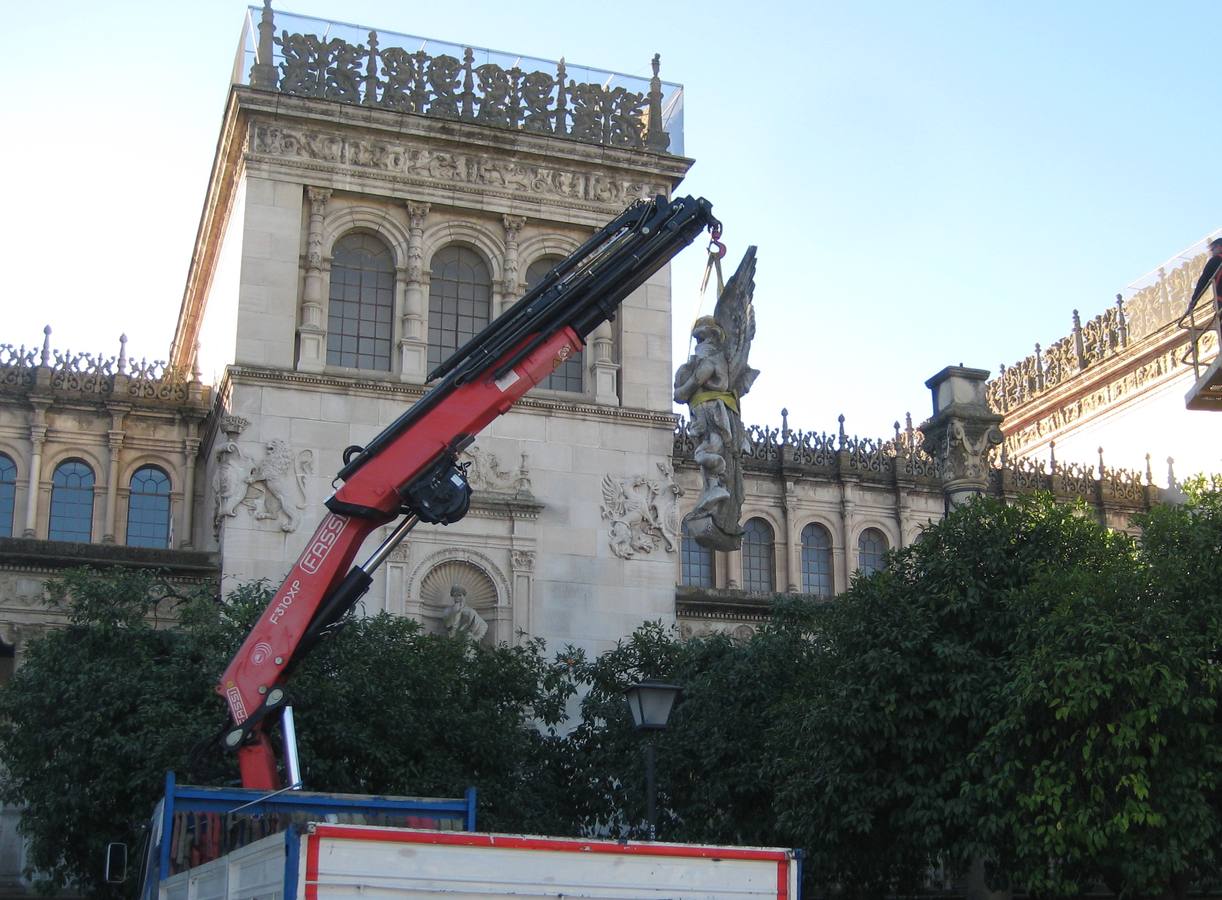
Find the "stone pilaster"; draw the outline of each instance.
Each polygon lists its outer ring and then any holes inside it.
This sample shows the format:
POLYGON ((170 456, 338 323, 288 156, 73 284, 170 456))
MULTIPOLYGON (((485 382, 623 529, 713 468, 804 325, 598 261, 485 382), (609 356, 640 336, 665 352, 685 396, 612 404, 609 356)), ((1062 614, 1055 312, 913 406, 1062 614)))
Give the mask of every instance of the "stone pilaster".
POLYGON ((519 235, 526 222, 526 218, 521 216, 504 215, 502 219, 505 233, 505 250, 503 258, 503 275, 501 289, 501 302, 499 307, 493 310, 494 317, 498 315, 518 299, 520 290, 519 275, 519 235))
POLYGON ((120 458, 125 436, 124 421, 131 407, 121 406, 111 406, 112 427, 107 433, 108 454, 109 458, 102 543, 113 544, 116 540, 117 494, 120 471, 120 458))
POLYGON ((431 204, 412 201, 407 201, 409 228, 406 271, 403 276, 404 285, 400 344, 400 376, 403 381, 422 382, 427 373, 427 300, 425 288, 423 266, 423 229, 431 204))
POLYGON ((191 420, 186 423, 187 434, 184 440, 183 452, 184 456, 185 483, 183 487, 183 500, 181 524, 178 532, 180 536, 179 547, 185 549, 193 549, 195 475, 197 458, 201 443, 197 435, 197 421, 191 420))
POLYGON ((309 220, 307 238, 306 266, 298 336, 299 342, 297 370, 309 372, 322 372, 326 363, 326 327, 323 317, 322 285, 323 281, 322 231, 327 202, 332 192, 328 189, 309 186, 306 190, 309 202, 309 220))
POLYGON ((854 498, 854 486, 852 482, 844 481, 841 485, 841 501, 840 505, 841 519, 841 534, 839 542, 843 549, 843 553, 841 561, 841 584, 835 591, 847 590, 851 582, 853 573, 856 567, 856 548, 853 543, 854 513, 856 504, 854 498))
POLYGON ((511 553, 511 565, 513 586, 511 599, 512 607, 512 626, 513 634, 508 638, 508 642, 513 643, 533 637, 532 624, 533 582, 536 551, 513 549, 511 553))
MULTIPOLYGON (((31 456, 28 476, 25 518, 23 529, 23 537, 31 538, 36 537, 38 504, 40 492, 42 454, 47 434, 46 413, 50 405, 49 401, 32 398, 33 414, 30 426, 31 456)), ((44 349, 44 358, 48 355, 44 349)), ((49 325, 46 330, 49 334, 49 325)))
POLYGON ((1003 440, 999 426, 1003 417, 991 410, 986 399, 986 381, 989 374, 988 370, 949 366, 925 382, 933 396, 933 416, 920 427, 924 437, 923 449, 937 461, 948 510, 987 490, 989 471, 989 450, 1003 440))

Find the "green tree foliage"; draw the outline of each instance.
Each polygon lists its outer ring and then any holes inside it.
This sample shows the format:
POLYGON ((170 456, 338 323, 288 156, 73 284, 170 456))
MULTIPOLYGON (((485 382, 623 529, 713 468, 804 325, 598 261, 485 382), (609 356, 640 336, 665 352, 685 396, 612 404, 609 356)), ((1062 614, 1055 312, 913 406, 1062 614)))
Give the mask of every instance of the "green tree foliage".
MULTIPOLYGON (((191 784, 236 784, 237 762, 211 742, 225 719, 224 704, 212 688, 271 595, 265 584, 244 585, 221 603, 207 594, 177 594, 149 573, 121 571, 70 573, 53 586, 54 601, 67 615, 70 624, 29 643, 22 666, 0 694, 0 758, 5 768, 0 798, 26 809, 21 825, 30 842, 29 862, 49 890, 74 884, 102 897, 111 889, 100 883, 105 843, 123 839, 134 849, 170 768, 191 784)), ((559 721, 572 688, 567 665, 546 662, 541 643, 491 649, 444 637, 423 634, 415 624, 386 614, 353 620, 302 662, 289 689, 296 705, 304 780, 314 790, 458 797, 471 784, 479 789, 482 827, 545 831, 559 789, 551 786, 556 739, 550 729, 559 721)))
MULTIPOLYGON (((571 647, 549 662, 540 643, 489 650, 422 633, 409 621, 386 616, 354 619, 299 668, 292 683, 307 785, 320 790, 454 795, 471 783, 480 789, 483 828, 642 837, 645 817, 643 739, 657 742, 660 839, 804 847, 808 888, 869 897, 918 889, 938 865, 952 877, 982 865, 989 883, 1037 896, 1078 895, 1102 884, 1125 896, 1177 895, 1218 875, 1222 842, 1222 566, 1222 483, 1199 482, 1183 506, 1157 508, 1142 519, 1140 541, 1104 529, 1086 512, 1038 496, 1007 505, 982 498, 958 509, 833 602, 777 598, 773 620, 745 642, 718 635, 680 642, 674 632, 652 623, 594 659, 571 647), (633 731, 623 688, 649 676, 675 681, 686 689, 667 731, 647 738, 633 731), (581 689, 580 717, 568 734, 556 734, 576 685, 581 689)), ((3 799, 27 805, 34 863, 61 883, 72 877, 93 884, 103 842, 143 822, 166 768, 183 769, 190 747, 224 720, 212 683, 268 598, 265 586, 249 586, 227 600, 170 597, 182 623, 174 630, 151 627, 159 589, 149 575, 72 575, 58 594, 73 624, 30 644, 24 666, 0 697, 0 757, 8 768, 3 799)), ((233 761, 212 750, 191 778, 209 783, 235 777, 233 761)))

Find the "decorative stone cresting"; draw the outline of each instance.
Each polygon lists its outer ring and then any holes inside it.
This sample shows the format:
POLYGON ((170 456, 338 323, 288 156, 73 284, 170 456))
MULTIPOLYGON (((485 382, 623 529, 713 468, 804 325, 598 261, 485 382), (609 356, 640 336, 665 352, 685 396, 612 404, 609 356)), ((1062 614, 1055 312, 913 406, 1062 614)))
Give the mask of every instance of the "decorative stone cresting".
POLYGON ((678 85, 664 87, 658 75, 660 59, 656 54, 651 61, 652 77, 649 81, 584 69, 597 80, 581 81, 571 78, 563 58, 555 64, 536 59, 535 64, 549 69, 525 70, 506 55, 504 66, 493 62, 491 51, 447 45, 407 35, 369 30, 362 43, 332 35, 349 34, 353 29, 334 23, 283 13, 277 17, 265 0, 257 33, 248 83, 258 89, 552 136, 615 147, 664 153, 672 146, 671 136, 664 130, 665 99, 682 96, 678 85), (432 45, 450 51, 430 54, 421 48, 432 45))

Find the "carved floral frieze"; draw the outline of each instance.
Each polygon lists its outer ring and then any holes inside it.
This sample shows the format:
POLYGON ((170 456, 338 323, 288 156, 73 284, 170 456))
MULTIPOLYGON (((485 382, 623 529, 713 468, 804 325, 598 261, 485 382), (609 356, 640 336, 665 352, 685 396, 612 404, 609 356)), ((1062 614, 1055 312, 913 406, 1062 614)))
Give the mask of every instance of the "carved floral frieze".
POLYGON ((582 172, 503 159, 477 153, 440 150, 415 146, 407 142, 351 137, 332 132, 259 123, 254 126, 253 152, 282 158, 307 160, 368 170, 434 183, 450 188, 459 185, 481 190, 499 190, 570 202, 582 202, 619 208, 640 197, 665 192, 665 187, 627 178, 616 178, 600 172, 582 172))

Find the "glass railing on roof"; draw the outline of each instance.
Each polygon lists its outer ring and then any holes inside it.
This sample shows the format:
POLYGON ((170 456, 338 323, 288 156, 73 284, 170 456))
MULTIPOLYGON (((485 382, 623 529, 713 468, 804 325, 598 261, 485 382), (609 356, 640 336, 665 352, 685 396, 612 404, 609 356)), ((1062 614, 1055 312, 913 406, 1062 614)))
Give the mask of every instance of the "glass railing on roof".
POLYGON ((234 83, 295 95, 313 97, 566 138, 590 143, 678 155, 683 153, 683 86, 658 78, 659 57, 652 59, 652 79, 569 64, 564 60, 550 61, 272 10, 267 1, 262 8, 249 7, 233 73, 234 83))

